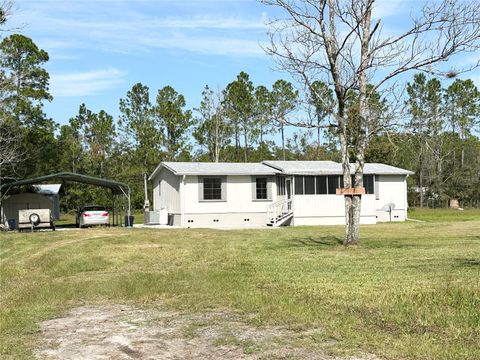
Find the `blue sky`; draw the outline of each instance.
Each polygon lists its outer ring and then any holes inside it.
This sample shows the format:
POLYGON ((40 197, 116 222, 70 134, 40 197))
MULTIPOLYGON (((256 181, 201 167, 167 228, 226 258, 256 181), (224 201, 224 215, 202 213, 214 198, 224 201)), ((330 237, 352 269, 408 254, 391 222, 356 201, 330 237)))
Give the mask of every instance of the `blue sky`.
MULTIPOLYGON (((275 64, 263 51, 260 46, 266 39, 265 21, 274 14, 274 9, 263 5, 256 0, 150 0, 136 1, 84 0, 70 1, 48 0, 23 0, 16 2, 8 27, 19 28, 19 32, 32 38, 37 45, 49 53, 50 61, 45 65, 51 76, 50 87, 54 100, 45 106, 46 114, 62 124, 77 114, 79 105, 83 103, 96 112, 102 109, 117 117, 119 101, 135 83, 140 82, 149 86, 152 103, 158 90, 164 86, 170 85, 185 96, 190 109, 199 105, 202 88, 207 84, 212 88, 224 88, 241 70, 249 73, 254 84, 270 86, 278 78, 290 79, 288 75, 274 71, 275 64)), ((375 14, 391 29, 401 26, 405 19, 419 3, 411 0, 380 0, 375 14)))

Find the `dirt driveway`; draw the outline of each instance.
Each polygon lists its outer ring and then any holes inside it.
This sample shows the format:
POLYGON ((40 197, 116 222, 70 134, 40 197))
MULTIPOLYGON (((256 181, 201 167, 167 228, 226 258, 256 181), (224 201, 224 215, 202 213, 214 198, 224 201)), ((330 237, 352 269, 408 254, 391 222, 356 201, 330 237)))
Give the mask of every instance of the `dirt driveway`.
POLYGON ((269 359, 378 360, 375 356, 366 356, 359 358, 332 358, 302 347, 302 341, 312 337, 315 331, 297 332, 278 327, 258 327, 249 326, 234 314, 227 312, 210 312, 198 315, 155 309, 141 309, 126 305, 92 305, 72 309, 63 317, 41 322, 41 333, 35 355, 41 359, 197 359, 269 359))

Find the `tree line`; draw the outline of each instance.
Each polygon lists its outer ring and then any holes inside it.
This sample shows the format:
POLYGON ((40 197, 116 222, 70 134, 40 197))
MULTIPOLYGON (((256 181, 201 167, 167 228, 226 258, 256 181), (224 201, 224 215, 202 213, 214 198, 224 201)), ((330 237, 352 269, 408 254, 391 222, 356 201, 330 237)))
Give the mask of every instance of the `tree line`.
MULTIPOLYGON (((339 130, 332 121, 330 107, 336 106, 333 93, 324 82, 316 81, 305 91, 298 91, 290 81, 278 80, 270 87, 254 84, 247 72, 242 72, 223 89, 204 88, 199 106, 188 110, 184 96, 168 85, 152 93, 146 85, 137 82, 119 101, 119 118, 115 119, 105 111, 94 112, 84 104, 79 105, 78 113, 61 125, 43 112, 43 103, 54 100, 49 91, 49 75, 44 66, 49 59, 48 54, 27 37, 16 33, 3 39, 0 45, 0 179, 28 178, 63 171, 68 171, 114 179, 128 183, 133 189, 133 206, 140 208, 143 203, 143 176, 151 173, 160 161, 221 161, 236 162, 270 160, 342 160, 338 137, 339 130)), ((409 179, 412 204, 419 206, 442 206, 450 199, 457 199, 466 204, 480 201, 480 93, 472 80, 456 80, 445 89, 439 79, 419 73, 408 83, 401 110, 394 108, 375 92, 369 99, 372 118, 390 116, 398 123, 385 129, 377 128, 365 152, 365 162, 381 162, 413 170, 416 174, 409 179)), ((346 135, 352 145, 359 141, 358 135, 360 98, 354 90, 345 95, 345 117, 349 119, 346 135)), ((100 190, 93 190, 87 193, 77 186, 70 185, 65 201, 74 206, 106 196, 100 190)))

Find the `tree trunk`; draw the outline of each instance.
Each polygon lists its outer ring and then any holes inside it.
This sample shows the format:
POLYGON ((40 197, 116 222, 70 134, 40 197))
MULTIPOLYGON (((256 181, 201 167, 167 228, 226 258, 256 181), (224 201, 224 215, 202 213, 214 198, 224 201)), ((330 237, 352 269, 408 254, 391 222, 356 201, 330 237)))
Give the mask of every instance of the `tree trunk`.
POLYGON ((345 236, 344 245, 348 246, 352 245, 356 245, 359 243, 360 235, 360 223, 361 201, 361 195, 356 195, 352 196, 345 196, 346 211, 348 211, 348 220, 346 228, 346 232, 345 236))
POLYGON ((319 160, 320 154, 320 142, 321 132, 320 125, 320 121, 318 121, 317 136, 317 160, 319 160))
POLYGON ((423 183, 423 160, 421 160, 420 165, 419 178, 419 182, 420 200, 420 208, 423 208, 424 206, 424 202, 423 183))
MULTIPOLYGON (((358 74, 359 84, 359 111, 360 125, 358 130, 357 139, 355 150, 356 163, 354 187, 363 187, 364 152, 365 152, 368 142, 367 126, 369 118, 368 103, 369 99, 367 74, 366 74, 368 63, 369 44, 370 40, 371 6, 367 8, 361 26, 362 30, 361 45, 361 61, 358 74)), ((361 195, 353 195, 348 203, 351 206, 347 209, 349 213, 347 226, 348 230, 344 242, 345 246, 358 244, 360 237, 360 222, 361 200, 361 195)), ((349 166, 348 151, 348 147, 346 155, 344 159, 344 166, 349 166)), ((344 179, 346 173, 344 168, 344 179)))
POLYGON ((219 131, 218 120, 216 120, 215 123, 215 130, 214 149, 214 160, 217 164, 219 161, 219 150, 220 152, 219 145, 219 131))
POLYGON ((263 124, 264 123, 260 122, 260 159, 264 160, 263 159, 263 124))
POLYGON ((284 124, 282 119, 281 124, 281 133, 282 145, 282 149, 283 159, 285 162, 286 158, 285 144, 284 133, 284 124))
POLYGON ((244 159, 245 162, 248 162, 248 132, 247 127, 244 127, 244 140, 245 144, 244 159))
MULTIPOLYGON (((347 130, 346 127, 345 120, 339 118, 339 136, 342 158, 342 164, 344 184, 344 188, 351 188, 352 186, 349 157, 346 135, 347 130)), ((345 246, 352 244, 352 235, 354 232, 354 227, 353 196, 344 196, 345 206, 345 233, 344 242, 343 242, 345 246)), ((343 110, 338 112, 343 114, 343 110)))
POLYGON ((234 160, 238 161, 240 156, 240 133, 239 135, 240 129, 239 131, 239 126, 236 122, 235 124, 235 149, 236 159, 234 160))

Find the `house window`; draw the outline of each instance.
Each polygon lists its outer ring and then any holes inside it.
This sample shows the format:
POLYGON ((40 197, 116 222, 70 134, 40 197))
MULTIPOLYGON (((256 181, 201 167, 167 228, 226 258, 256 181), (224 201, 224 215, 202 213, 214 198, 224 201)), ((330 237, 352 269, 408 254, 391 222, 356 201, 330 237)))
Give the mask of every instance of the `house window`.
POLYGON ((295 195, 303 195, 304 193, 304 187, 303 180, 303 176, 295 176, 294 181, 295 179, 295 195))
POLYGON ((336 175, 331 175, 329 176, 328 177, 328 194, 336 194, 336 190, 339 186, 339 179, 340 177, 336 175))
POLYGON ((315 194, 315 177, 313 176, 305 176, 304 178, 305 194, 315 194))
POLYGON ((317 176, 316 179, 316 194, 327 194, 327 180, 326 176, 317 176))
POLYGON ((221 178, 215 177, 209 177, 207 178, 203 178, 203 200, 222 200, 222 182, 221 178))
POLYGON ((266 199, 268 198, 267 189, 267 178, 263 178, 257 177, 256 180, 256 199, 266 199))

